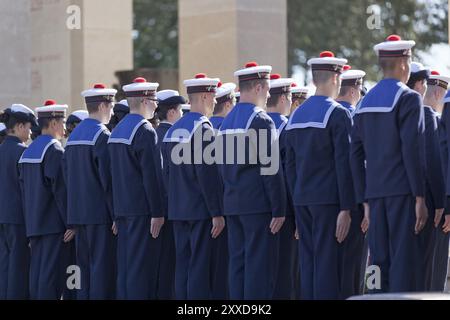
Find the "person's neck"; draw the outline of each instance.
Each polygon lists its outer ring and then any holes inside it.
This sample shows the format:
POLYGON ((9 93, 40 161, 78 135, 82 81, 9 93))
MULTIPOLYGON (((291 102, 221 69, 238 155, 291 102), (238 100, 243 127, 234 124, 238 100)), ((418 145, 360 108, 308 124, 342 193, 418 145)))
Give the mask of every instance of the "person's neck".
POLYGON ((385 72, 383 78, 384 79, 393 79, 397 80, 401 82, 405 82, 403 78, 404 78, 402 74, 398 72, 385 72))
POLYGON ((436 103, 435 99, 428 98, 425 94, 425 96, 423 102, 424 105, 432 107, 436 112, 437 107, 437 103, 436 103))
POLYGON ((51 130, 47 129, 42 129, 42 131, 41 135, 48 135, 55 139, 57 139, 57 135, 51 130))
POLYGON ((137 114, 145 118, 146 119, 152 119, 154 116, 154 111, 151 111, 148 116, 147 116, 146 112, 139 110, 130 110, 130 114, 137 114))
POLYGON ((270 106, 272 107, 267 106, 267 112, 270 113, 275 113, 282 114, 284 113, 282 109, 282 107, 278 106, 270 106))
POLYGON ((89 114, 89 118, 96 120, 103 124, 107 122, 104 116, 98 113, 91 113, 93 114, 89 114))
POLYGON ((241 92, 239 103, 245 103, 252 104, 258 106, 260 102, 257 96, 253 95, 252 93, 246 92, 241 92))
POLYGON ((329 97, 334 99, 336 90, 334 87, 328 86, 318 86, 316 90, 315 96, 324 96, 329 97))
POLYGON ((202 105, 199 105, 191 104, 191 112, 194 112, 199 113, 203 115, 206 115, 207 114, 206 109, 206 107, 202 105))
POLYGON ((350 104, 350 105, 354 105, 352 99, 350 97, 346 96, 338 96, 336 100, 337 101, 346 102, 350 104))
POLYGON ((213 114, 213 117, 218 117, 225 118, 226 116, 225 112, 223 112, 219 113, 213 114))

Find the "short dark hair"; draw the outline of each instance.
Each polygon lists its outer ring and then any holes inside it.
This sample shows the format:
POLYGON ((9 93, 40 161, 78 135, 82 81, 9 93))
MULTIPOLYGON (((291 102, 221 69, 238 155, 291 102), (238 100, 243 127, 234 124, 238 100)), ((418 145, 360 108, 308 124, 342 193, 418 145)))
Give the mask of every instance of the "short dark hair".
POLYGON ((351 88, 355 88, 353 89, 358 90, 357 86, 341 86, 340 89, 339 96, 344 96, 348 94, 350 92, 351 88))
POLYGON ((251 90, 252 89, 258 85, 264 86, 267 81, 267 79, 257 79, 255 80, 251 80, 243 81, 239 82, 239 87, 240 92, 247 91, 251 90))
POLYGON ((336 75, 337 73, 330 71, 319 70, 315 70, 313 71, 312 72, 312 76, 314 84, 319 85, 319 84, 323 84, 329 81, 332 77, 336 75))
POLYGON ((91 113, 95 113, 99 111, 99 108, 102 102, 88 102, 90 103, 86 103, 87 110, 91 115, 91 113))
POLYGON ((40 130, 45 129, 49 127, 51 121, 54 120, 58 121, 59 120, 64 119, 59 117, 57 118, 43 117, 45 118, 38 118, 38 121, 39 127, 42 129, 40 130))
POLYGON ((0 122, 4 123, 5 126, 8 131, 14 129, 14 127, 18 124, 25 124, 30 121, 27 121, 23 120, 16 117, 6 112, 1 112, 0 115, 0 122))
POLYGON ((282 95, 286 95, 284 94, 271 94, 269 99, 267 101, 267 107, 275 107, 278 103, 282 95))
POLYGON ((159 104, 157 109, 156 112, 157 118, 161 121, 167 120, 167 115, 170 110, 175 110, 181 106, 180 104, 170 105, 159 104))
POLYGON ((383 72, 386 72, 387 70, 394 69, 396 65, 397 65, 402 61, 410 58, 411 57, 403 56, 401 57, 379 57, 378 61, 380 67, 383 72))

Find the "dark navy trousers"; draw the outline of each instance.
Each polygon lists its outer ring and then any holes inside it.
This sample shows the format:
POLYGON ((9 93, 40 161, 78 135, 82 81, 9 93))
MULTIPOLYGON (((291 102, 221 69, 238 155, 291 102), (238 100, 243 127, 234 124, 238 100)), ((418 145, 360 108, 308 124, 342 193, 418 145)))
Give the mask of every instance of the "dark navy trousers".
POLYGON ((272 217, 268 212, 264 214, 244 215, 232 215, 227 217, 229 256, 229 281, 230 299, 235 300, 267 300, 273 298, 276 276, 276 265, 279 242, 279 235, 272 235, 269 228, 272 217))
POLYGON ((134 216, 132 217, 121 217, 116 220, 116 224, 118 228, 117 245, 117 298, 121 300, 137 300, 156 299, 157 283, 157 272, 159 263, 158 258, 160 253, 161 243, 161 238, 153 239, 150 233, 151 220, 151 216, 134 216))
POLYGON ((211 282, 212 300, 226 300, 229 298, 228 281, 228 267, 229 263, 228 254, 228 238, 227 229, 225 228, 219 236, 218 238, 212 240, 211 270, 211 282))
POLYGON ((166 221, 161 229, 159 237, 161 238, 161 247, 158 271, 158 282, 157 299, 164 300, 170 300, 175 298, 175 267, 176 263, 175 254, 175 244, 173 228, 173 221, 166 221))
POLYGON ((116 239, 111 230, 112 226, 110 223, 106 225, 81 225, 77 227, 76 242, 76 261, 81 270, 81 289, 77 291, 77 299, 82 300, 110 300, 116 298, 115 292, 116 286, 116 239))
POLYGON ((411 195, 405 195, 374 199, 369 199, 370 213, 371 218, 369 229, 369 243, 371 258, 371 264, 379 267, 381 272, 381 287, 370 290, 371 293, 386 292, 407 292, 416 291, 416 271, 420 258, 420 254, 418 248, 418 237, 414 232, 416 218, 415 211, 415 198, 411 195))
POLYGON ((449 240, 449 233, 443 233, 442 228, 444 221, 444 216, 442 219, 435 232, 435 236, 433 257, 432 270, 431 285, 430 290, 433 292, 442 292, 444 291, 447 278, 448 264, 449 240))
POLYGON ((297 273, 296 256, 298 253, 297 242, 295 238, 295 230, 296 228, 294 215, 288 215, 280 231, 279 239, 279 243, 277 271, 277 275, 273 299, 284 300, 289 300, 295 298, 295 278, 297 273))
POLYGON ((210 266, 212 243, 211 231, 212 225, 211 219, 188 221, 173 221, 175 239, 176 257, 175 290, 177 300, 203 300, 211 298, 210 266))
POLYGON ((300 294, 302 299, 309 300, 330 300, 339 299, 340 287, 339 248, 337 240, 335 236, 336 230, 336 221, 340 210, 337 205, 311 205, 309 206, 295 206, 296 218, 300 235, 299 244, 300 278, 300 294))
POLYGON ((25 300, 29 298, 29 293, 28 278, 30 263, 30 251, 26 234, 25 225, 0 224, 0 300, 25 300))
POLYGON ((34 300, 60 300, 64 292, 67 287, 66 283, 67 277, 67 267, 71 264, 70 259, 70 247, 74 242, 67 243, 63 243, 64 233, 59 233, 50 235, 34 236, 30 238, 31 253, 30 278, 29 287, 30 285, 30 298, 34 300))

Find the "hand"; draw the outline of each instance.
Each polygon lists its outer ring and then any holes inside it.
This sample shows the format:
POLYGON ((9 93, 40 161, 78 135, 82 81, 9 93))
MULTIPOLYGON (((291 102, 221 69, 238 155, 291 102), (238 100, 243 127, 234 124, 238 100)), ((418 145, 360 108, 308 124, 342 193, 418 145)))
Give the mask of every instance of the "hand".
POLYGON ((450 232, 450 215, 445 215, 445 221, 442 228, 444 233, 446 233, 450 232))
POLYGON ((223 216, 212 217, 212 226, 213 224, 211 231, 212 238, 215 239, 220 235, 223 230, 225 226, 225 220, 223 216))
POLYGON ((336 236, 338 242, 341 243, 343 242, 348 234, 350 228, 351 220, 350 214, 350 210, 343 210, 339 212, 337 219, 336 232, 335 236, 336 236))
POLYGON ((271 233, 275 235, 277 233, 278 233, 284 223, 285 219, 285 217, 273 217, 272 219, 269 228, 270 226, 271 233))
POLYGON ((441 222, 442 216, 444 212, 444 208, 440 208, 442 209, 436 209, 435 212, 434 222, 434 226, 437 228, 440 222, 441 222))
POLYGON ((370 211, 368 203, 365 203, 363 204, 364 208, 364 217, 361 224, 361 229, 363 233, 366 233, 368 231, 370 223, 370 211))
POLYGON ((117 236, 118 232, 117 226, 115 222, 114 221, 111 229, 114 236, 117 236))
POLYGON ((63 241, 66 243, 70 242, 74 237, 76 233, 76 230, 74 229, 67 229, 64 235, 63 241))
POLYGON ((296 240, 299 240, 299 233, 297 227, 295 230, 294 236, 296 240))
POLYGON ((161 218, 152 218, 151 221, 150 233, 154 239, 158 238, 159 234, 161 229, 164 224, 165 218, 163 217, 159 217, 161 218))
POLYGON ((428 218, 428 211, 426 207, 424 198, 422 197, 416 197, 416 203, 415 207, 416 215, 415 234, 419 234, 422 229, 423 229, 428 218))

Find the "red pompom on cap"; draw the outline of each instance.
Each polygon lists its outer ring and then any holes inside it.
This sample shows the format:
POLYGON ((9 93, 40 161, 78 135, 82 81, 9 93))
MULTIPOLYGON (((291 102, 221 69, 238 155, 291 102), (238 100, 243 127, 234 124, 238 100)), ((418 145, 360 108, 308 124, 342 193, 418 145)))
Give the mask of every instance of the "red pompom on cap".
POLYGON ((330 51, 324 51, 320 53, 320 58, 330 58, 335 57, 334 53, 330 51))
POLYGON ((142 77, 139 77, 133 80, 135 81, 132 82, 137 83, 146 83, 147 81, 146 79, 142 77))
POLYGON ((202 73, 199 73, 195 75, 195 79, 199 79, 206 78, 206 74, 202 73))
POLYGON ((343 70, 343 71, 347 71, 353 68, 349 65, 344 65, 343 70))
POLYGON ((257 67, 258 65, 256 62, 252 61, 247 63, 246 62, 245 68, 257 67))
POLYGON ((270 79, 271 80, 276 80, 281 78, 281 75, 279 74, 271 74, 270 79))
POLYGON ((106 85, 101 83, 98 83, 94 85, 94 89, 105 89, 106 87, 106 85))
POLYGON ((386 39, 386 41, 400 41, 401 39, 401 37, 397 35, 394 34, 389 36, 386 39))
POLYGON ((219 89, 222 85, 222 82, 219 82, 217 86, 219 89))
POLYGON ((46 106, 55 105, 56 103, 56 101, 51 99, 47 100, 46 100, 44 104, 46 106))
POLYGON ((432 72, 431 70, 431 75, 439 75, 441 74, 437 71, 433 70, 432 72))
POLYGON ((296 83, 292 83, 291 86, 292 87, 297 87, 297 84, 296 83))

